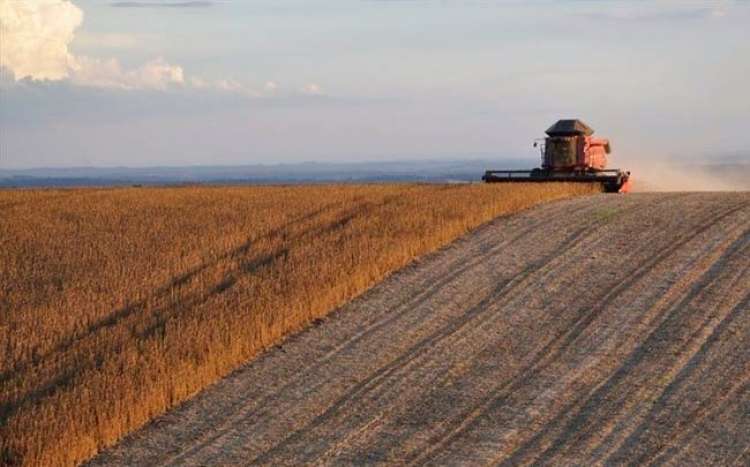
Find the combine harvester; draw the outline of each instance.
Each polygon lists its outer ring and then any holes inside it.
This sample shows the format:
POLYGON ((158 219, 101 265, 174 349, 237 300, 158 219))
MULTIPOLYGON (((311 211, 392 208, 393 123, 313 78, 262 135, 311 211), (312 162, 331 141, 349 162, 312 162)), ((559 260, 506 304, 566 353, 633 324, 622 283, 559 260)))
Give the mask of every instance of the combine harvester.
POLYGON ((615 193, 624 193, 630 190, 630 172, 618 169, 606 169, 608 155, 611 151, 609 139, 591 137, 594 132, 589 126, 579 120, 560 120, 546 131, 547 136, 542 144, 535 142, 534 147, 540 146, 542 161, 541 167, 530 170, 487 170, 482 178, 485 182, 492 183, 525 182, 566 182, 601 183, 606 192, 615 193))

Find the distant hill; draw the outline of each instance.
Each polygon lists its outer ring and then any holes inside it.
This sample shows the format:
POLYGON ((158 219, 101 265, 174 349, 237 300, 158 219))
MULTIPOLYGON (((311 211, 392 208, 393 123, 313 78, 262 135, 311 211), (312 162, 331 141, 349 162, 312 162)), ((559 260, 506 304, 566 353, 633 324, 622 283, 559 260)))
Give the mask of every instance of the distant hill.
POLYGON ((487 168, 532 168, 528 160, 476 160, 461 161, 409 161, 387 162, 335 163, 310 162, 268 165, 163 167, 136 168, 124 167, 102 168, 89 167, 28 169, 22 170, 0 170, 0 186, 36 187, 45 186, 110 186, 138 184, 161 185, 207 183, 232 184, 259 184, 335 182, 420 181, 431 182, 459 182, 478 181, 487 168))

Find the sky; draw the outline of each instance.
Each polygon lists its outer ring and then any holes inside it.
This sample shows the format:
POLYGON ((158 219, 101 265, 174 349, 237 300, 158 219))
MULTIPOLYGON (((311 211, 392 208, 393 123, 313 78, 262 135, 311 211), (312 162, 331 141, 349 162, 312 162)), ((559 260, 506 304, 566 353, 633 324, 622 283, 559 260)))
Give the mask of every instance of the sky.
POLYGON ((531 167, 539 161, 531 142, 558 118, 581 118, 613 143, 615 166, 642 160, 748 161, 750 144, 750 0, 610 0, 218 0, 214 1, 144 0, 0 0, 0 169, 85 166, 226 165, 310 161, 355 161, 502 158, 529 158, 531 167))

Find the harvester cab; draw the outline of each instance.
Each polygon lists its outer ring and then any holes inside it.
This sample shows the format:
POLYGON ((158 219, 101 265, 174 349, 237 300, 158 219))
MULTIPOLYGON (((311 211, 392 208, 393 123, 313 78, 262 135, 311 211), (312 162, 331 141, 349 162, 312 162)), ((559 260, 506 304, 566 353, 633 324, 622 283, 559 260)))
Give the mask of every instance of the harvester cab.
POLYGON ((482 178, 485 182, 492 183, 519 182, 567 182, 600 183, 606 192, 628 192, 630 185, 630 172, 618 169, 607 169, 607 155, 611 153, 611 146, 608 139, 593 137, 594 130, 580 120, 572 119, 570 120, 559 120, 546 131, 547 137, 534 141, 534 147, 540 147, 541 167, 530 170, 488 170, 482 178))

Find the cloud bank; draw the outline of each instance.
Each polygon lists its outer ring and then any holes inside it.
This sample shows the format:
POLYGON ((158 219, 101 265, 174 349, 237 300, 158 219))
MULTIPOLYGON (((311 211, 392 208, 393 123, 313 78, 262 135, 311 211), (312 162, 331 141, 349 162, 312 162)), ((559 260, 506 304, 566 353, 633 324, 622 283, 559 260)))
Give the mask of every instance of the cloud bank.
POLYGON ((83 11, 68 0, 0 0, 0 35, 3 41, 0 51, 0 66, 10 71, 16 81, 27 79, 37 81, 66 79, 77 85, 126 89, 164 89, 170 86, 180 86, 185 83, 184 70, 179 66, 170 64, 161 58, 156 58, 135 69, 124 70, 115 58, 103 59, 75 55, 70 51, 69 46, 84 17, 83 11))
MULTIPOLYGON (((0 52, 0 85, 26 80, 41 82, 50 81, 64 81, 77 86, 130 90, 166 90, 176 88, 185 88, 235 94, 247 97, 270 97, 279 95, 279 86, 274 82, 268 82, 256 89, 229 78, 214 80, 206 80, 196 76, 188 77, 181 66, 170 63, 162 57, 157 57, 136 68, 124 69, 116 58, 97 58, 73 53, 70 48, 77 30, 84 20, 84 12, 70 0, 0 0, 0 34, 2 41, 0 52)), ((112 6, 133 7, 165 6, 172 7, 191 7, 210 6, 214 2, 115 2, 112 6)), ((298 91, 304 95, 323 95, 320 85, 310 83, 298 91)), ((123 43, 122 37, 115 36, 117 45, 123 43)))
POLYGON ((73 40, 74 32, 81 24, 83 19, 83 12, 69 1, 49 0, 28 0, 24 1, 0 0, 0 36, 4 39, 0 51, 0 64, 12 71, 16 79, 29 78, 40 80, 56 80, 68 77, 71 71, 79 67, 76 59, 68 50, 69 43, 73 40))

